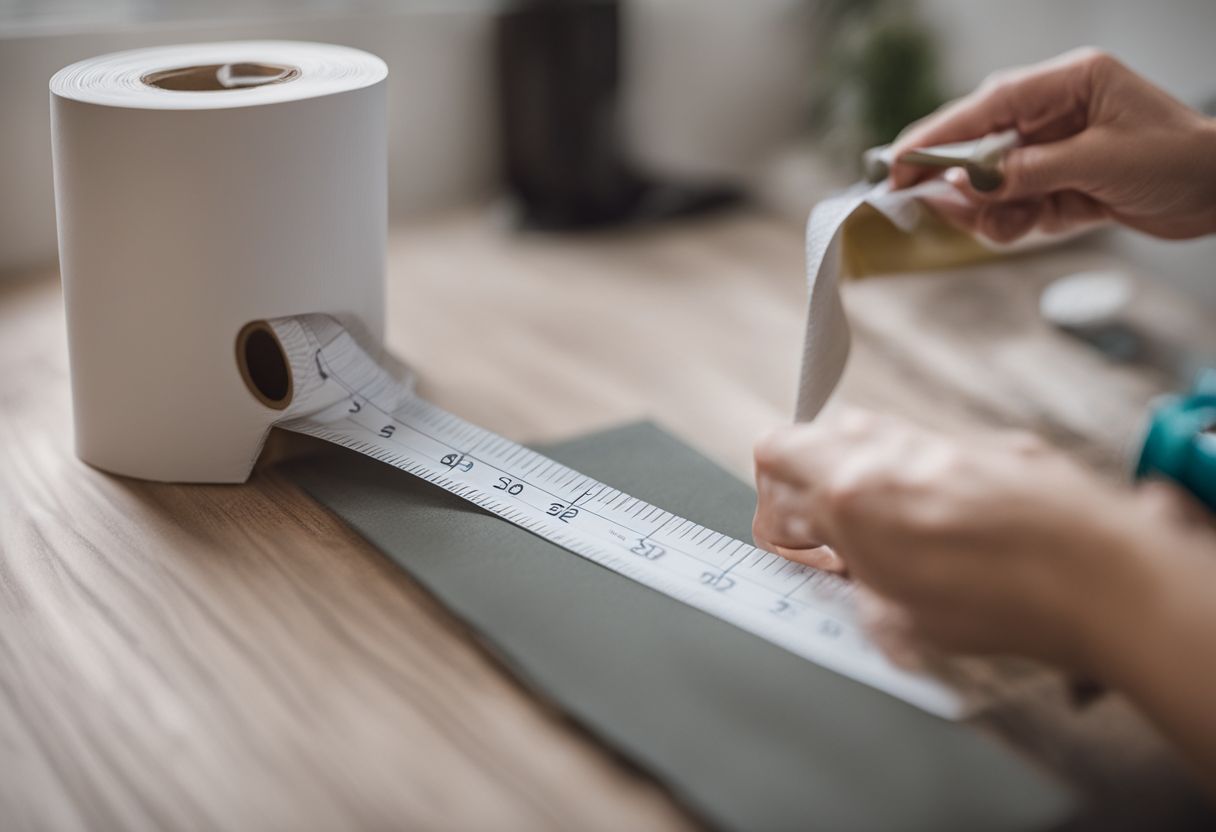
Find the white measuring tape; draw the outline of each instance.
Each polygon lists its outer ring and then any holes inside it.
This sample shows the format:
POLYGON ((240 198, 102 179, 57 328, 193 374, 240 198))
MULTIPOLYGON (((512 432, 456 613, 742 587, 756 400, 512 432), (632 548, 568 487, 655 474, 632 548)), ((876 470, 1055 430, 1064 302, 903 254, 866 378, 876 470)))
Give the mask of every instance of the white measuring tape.
POLYGON ((266 325, 275 335, 291 368, 292 394, 279 427, 340 444, 424 479, 516 525, 600 565, 733 624, 805 658, 947 718, 961 718, 985 699, 972 683, 907 671, 893 666, 867 638, 856 620, 849 584, 834 575, 794 563, 676 515, 606 485, 430 404, 368 356, 336 321, 321 315, 272 320, 266 325))

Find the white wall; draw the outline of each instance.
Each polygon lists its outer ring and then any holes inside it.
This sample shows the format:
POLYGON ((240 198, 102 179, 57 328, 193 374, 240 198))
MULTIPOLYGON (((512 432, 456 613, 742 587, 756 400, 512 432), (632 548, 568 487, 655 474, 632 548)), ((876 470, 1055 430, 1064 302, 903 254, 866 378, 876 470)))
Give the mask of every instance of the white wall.
POLYGON ((625 24, 625 135, 636 159, 646 166, 678 176, 746 178, 758 170, 807 126, 809 74, 813 61, 813 0, 628 0, 625 24))
POLYGON ((327 41, 362 48, 381 56, 389 65, 390 212, 396 216, 431 207, 459 202, 486 191, 494 179, 493 107, 489 89, 490 21, 485 9, 466 5, 365 16, 295 16, 281 21, 211 24, 152 24, 81 32, 39 31, 0 35, 0 276, 55 262, 56 247, 50 155, 48 79, 61 67, 91 55, 148 45, 242 38, 277 38, 327 41))
MULTIPOLYGON (((491 49, 493 0, 413 0, 395 5, 355 0, 313 0, 302 5, 337 8, 339 12, 288 15, 289 0, 257 0, 258 7, 271 8, 282 22, 152 23, 130 28, 114 21, 130 11, 123 0, 107 0, 85 19, 88 32, 65 32, 59 17, 52 30, 37 29, 0 36, 0 275, 53 262, 56 250, 50 164, 47 80, 59 68, 83 57, 121 49, 177 42, 260 37, 322 40, 364 48, 385 58, 390 70, 390 216, 394 218, 475 198, 494 188, 496 148, 491 49)), ((682 175, 743 176, 804 126, 804 68, 810 63, 805 13, 814 0, 631 0, 626 5, 624 73, 628 98, 622 127, 636 158, 650 169, 682 175)), ((54 0, 69 16, 84 13, 72 0, 54 0)), ((234 2, 224 2, 219 11, 232 15, 234 2)), ((168 5, 174 14, 184 13, 180 3, 168 5)))
MULTIPOLYGON (((1105 49, 1148 78, 1195 107, 1216 100, 1216 3, 1209 0, 1021 0, 1012 3, 989 0, 921 0, 921 8, 939 33, 945 79, 954 94, 971 89, 993 70, 1038 61, 1080 45, 1093 45, 1105 49)), ((1197 296, 1216 303, 1216 236, 1183 243, 1166 243, 1126 231, 1114 242, 1133 270, 1164 279, 1197 296)))
MULTIPOLYGON (((295 14, 280 22, 151 24, 72 34, 64 30, 0 34, 0 274, 53 262, 56 248, 50 171, 47 79, 60 67, 91 54, 152 44, 233 38, 270 37, 324 40, 367 49, 382 56, 390 66, 390 209, 393 217, 467 200, 487 192, 495 182, 494 108, 490 46, 492 0, 412 0, 403 4, 341 0, 359 14, 295 14)), ((626 29, 632 36, 625 69, 630 98, 624 127, 636 156, 653 166, 682 173, 743 173, 804 126, 804 70, 813 63, 805 22, 815 0, 628 0, 626 29)), ((952 93, 964 93, 994 69, 1040 60, 1079 45, 1096 44, 1121 56, 1127 63, 1193 104, 1216 97, 1216 3, 1209 0, 1003 0, 918 0, 927 20, 938 30, 946 81, 952 93)), ((1184 245, 1153 245, 1137 238, 1124 241, 1130 258, 1216 300, 1216 241, 1184 245)), ((305 7, 327 7, 331 0, 311 0, 305 7)))
POLYGON ((1079 45, 1095 45, 1114 53, 1130 66, 1193 104, 1216 94, 1216 3, 1206 0, 1026 0, 999 3, 994 0, 918 0, 925 16, 938 32, 947 83, 958 93, 968 90, 994 69, 1042 60, 1079 45))

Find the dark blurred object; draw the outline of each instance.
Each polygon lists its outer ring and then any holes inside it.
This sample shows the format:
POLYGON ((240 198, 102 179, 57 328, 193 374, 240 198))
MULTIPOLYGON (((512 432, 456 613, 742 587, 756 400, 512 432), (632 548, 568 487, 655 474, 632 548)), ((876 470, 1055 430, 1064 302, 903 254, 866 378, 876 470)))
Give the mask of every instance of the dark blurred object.
POLYGON ((862 98, 861 118, 875 143, 892 142, 904 127, 935 110, 945 100, 938 85, 935 49, 930 35, 908 11, 899 16, 878 17, 853 65, 862 98))
POLYGON ((527 227, 556 230, 589 228, 665 218, 710 210, 733 202, 738 195, 730 188, 659 183, 641 174, 630 165, 622 142, 619 117, 621 35, 620 4, 614 0, 521 0, 508 4, 498 18, 496 50, 502 160, 506 186, 519 211, 521 223, 527 227))
POLYGON ((820 9, 820 41, 825 57, 817 68, 812 105, 812 123, 831 155, 855 167, 863 149, 891 142, 905 126, 935 110, 945 100, 938 78, 936 48, 931 34, 916 14, 915 5, 904 0, 825 0, 820 9))

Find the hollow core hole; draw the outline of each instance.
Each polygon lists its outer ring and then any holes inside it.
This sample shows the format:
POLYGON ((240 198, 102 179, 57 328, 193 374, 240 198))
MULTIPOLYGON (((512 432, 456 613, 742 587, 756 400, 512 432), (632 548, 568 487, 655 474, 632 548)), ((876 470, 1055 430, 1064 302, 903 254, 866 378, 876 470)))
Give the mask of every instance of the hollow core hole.
POLYGON ((144 83, 164 90, 192 92, 217 92, 287 82, 301 75, 298 68, 282 65, 253 62, 238 62, 236 63, 198 65, 165 69, 147 73, 140 78, 144 83))
POLYGON ((244 327, 237 337, 237 359, 241 374, 248 388, 263 404, 276 409, 285 409, 290 402, 292 391, 292 380, 289 364, 277 338, 264 321, 256 321, 244 327))

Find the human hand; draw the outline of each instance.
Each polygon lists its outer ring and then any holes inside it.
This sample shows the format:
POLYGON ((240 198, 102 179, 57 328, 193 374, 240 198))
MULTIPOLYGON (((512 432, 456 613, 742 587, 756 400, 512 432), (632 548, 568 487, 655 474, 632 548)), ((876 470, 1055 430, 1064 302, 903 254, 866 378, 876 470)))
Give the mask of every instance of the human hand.
POLYGON ((1108 219, 1162 238, 1181 239, 1216 232, 1216 124, 1098 50, 1081 49, 1033 66, 996 73, 972 93, 909 127, 893 144, 892 186, 904 188, 937 173, 897 161, 910 149, 973 139, 998 131, 1016 127, 1024 144, 1006 154, 1001 164, 1003 186, 989 193, 974 191, 962 169, 950 169, 945 176, 963 197, 962 201, 932 200, 931 206, 948 221, 999 242, 1010 242, 1035 229, 1055 233, 1108 219))
POLYGON ((1000 435, 964 444, 893 419, 853 410, 837 420, 781 429, 760 442, 755 450, 759 501, 753 532, 759 546, 813 566, 831 566, 833 558, 815 546, 828 545, 862 587, 895 606, 912 639, 949 652, 1020 654, 1096 676, 1121 620, 1137 603, 1142 580, 1142 530, 1161 510, 1147 495, 1111 485, 1027 435, 1000 435))

